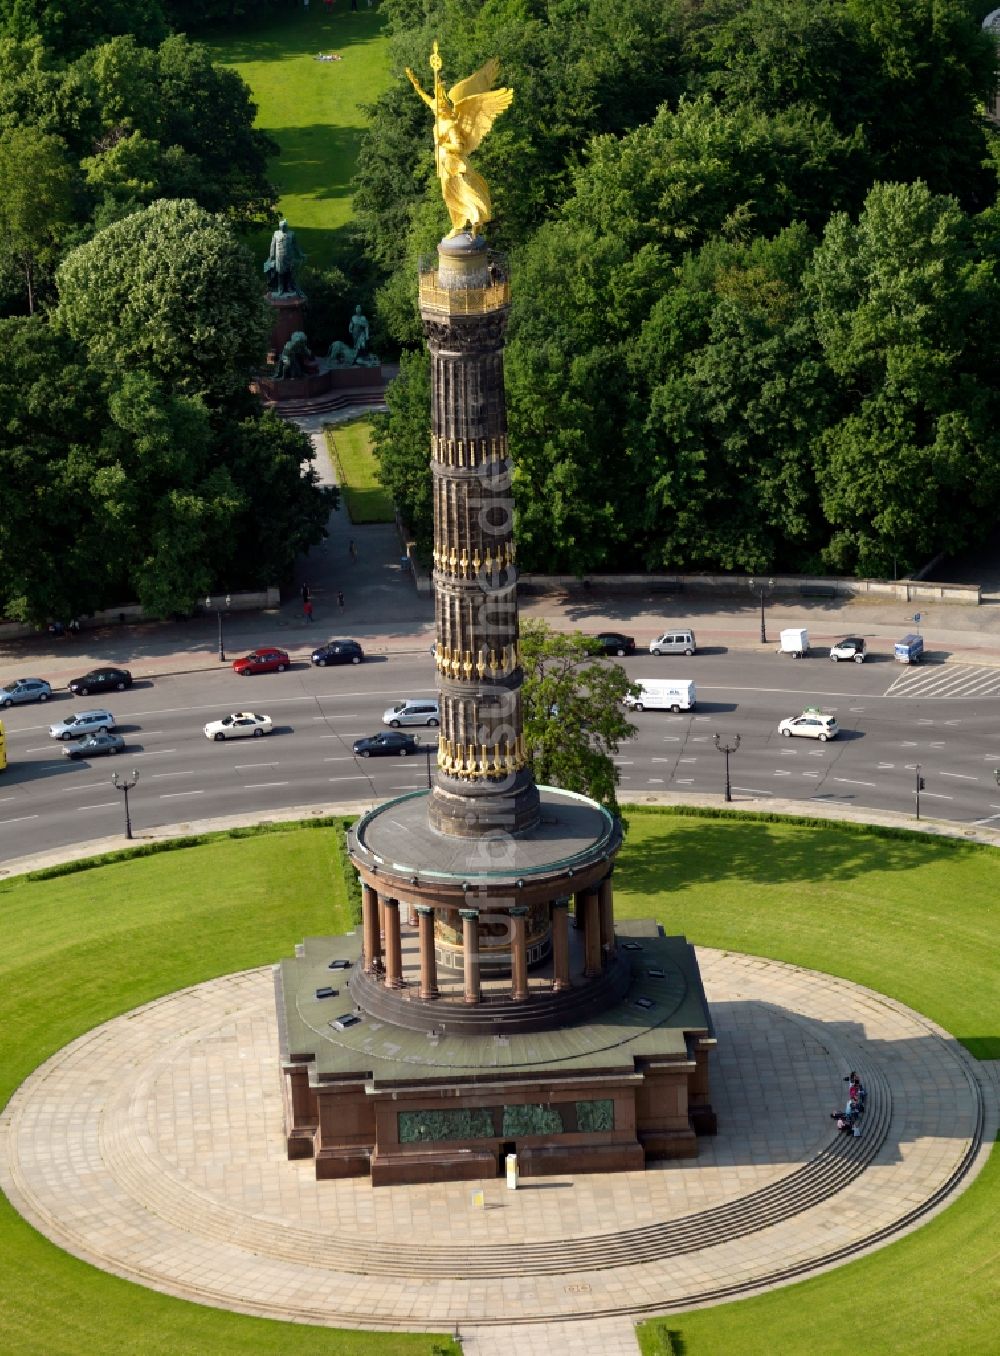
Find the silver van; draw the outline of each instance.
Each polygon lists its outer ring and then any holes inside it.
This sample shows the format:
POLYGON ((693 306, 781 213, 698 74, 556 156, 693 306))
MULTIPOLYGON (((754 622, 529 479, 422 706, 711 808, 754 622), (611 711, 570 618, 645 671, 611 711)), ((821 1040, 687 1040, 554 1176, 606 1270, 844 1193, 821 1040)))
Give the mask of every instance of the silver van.
POLYGON ((649 643, 649 653, 656 655, 684 654, 689 656, 694 654, 697 647, 694 633, 690 629, 677 628, 667 630, 649 643))
POLYGON ((440 722, 438 700, 431 698, 405 699, 396 703, 385 711, 382 718, 384 723, 394 728, 402 726, 422 725, 436 727, 440 722))

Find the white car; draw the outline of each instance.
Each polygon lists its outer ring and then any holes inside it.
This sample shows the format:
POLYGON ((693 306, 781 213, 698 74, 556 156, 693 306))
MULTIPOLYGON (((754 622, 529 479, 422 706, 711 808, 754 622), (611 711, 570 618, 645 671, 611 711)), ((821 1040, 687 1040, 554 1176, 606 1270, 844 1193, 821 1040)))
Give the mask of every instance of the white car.
POLYGON ((68 714, 64 719, 51 725, 49 729, 49 737, 61 740, 69 740, 99 732, 108 732, 115 729, 115 718, 105 708, 68 714))
POLYGON ((794 735, 815 738, 823 742, 836 737, 840 730, 835 717, 815 709, 806 709, 801 715, 784 719, 780 722, 779 731, 785 738, 794 735))
POLYGON ((246 737, 259 737, 272 732, 272 721, 269 716, 250 712, 237 712, 207 723, 204 727, 205 737, 215 741, 223 741, 228 739, 246 737))

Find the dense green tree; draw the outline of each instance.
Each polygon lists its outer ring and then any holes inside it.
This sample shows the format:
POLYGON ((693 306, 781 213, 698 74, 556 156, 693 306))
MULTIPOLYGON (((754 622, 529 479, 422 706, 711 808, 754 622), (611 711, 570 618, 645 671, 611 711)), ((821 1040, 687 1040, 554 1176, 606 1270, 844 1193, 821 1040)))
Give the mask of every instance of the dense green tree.
POLYGON ((8 261, 16 261, 25 293, 29 313, 34 312, 39 284, 46 282, 63 242, 71 232, 75 223, 79 177, 67 154, 67 148, 60 138, 29 127, 9 129, 0 134, 0 231, 8 261))
POLYGON ((321 540, 337 492, 318 488, 309 442, 292 427, 270 415, 232 417, 211 412, 200 397, 173 394, 149 372, 137 368, 110 375, 93 370, 72 338, 40 317, 0 321, 0 335, 8 361, 0 374, 0 476, 4 485, 4 513, 0 522, 0 614, 37 622, 80 614, 135 600, 154 616, 189 610, 196 599, 217 588, 259 587, 287 578, 297 554, 321 540))
POLYGON ((886 574, 894 563, 909 569, 941 549, 954 551, 981 536, 993 516, 1000 483, 1000 395, 996 380, 1000 238, 986 225, 978 231, 952 199, 933 195, 924 184, 875 186, 856 225, 843 215, 832 218, 806 278, 825 363, 838 381, 839 407, 822 435, 819 472, 823 506, 832 534, 823 556, 835 570, 886 574))
POLYGON ((841 205, 857 210, 873 181, 925 179, 935 191, 953 193, 967 207, 982 206, 993 198, 994 180, 984 167, 989 131, 980 107, 995 85, 996 54, 992 38, 980 31, 981 12, 959 0, 724 0, 708 0, 691 13, 690 39, 695 88, 705 87, 730 107, 756 106, 771 112, 810 108, 853 140, 854 153, 844 167, 841 205))
POLYGON ((143 367, 181 394, 202 394, 213 403, 243 391, 263 355, 268 325, 257 267, 228 224, 188 200, 162 200, 106 228, 66 257, 58 272, 59 322, 82 344, 94 366, 109 372, 143 367))
POLYGON ((614 758, 622 743, 633 737, 637 730, 628 720, 622 703, 625 696, 637 690, 621 666, 595 657, 593 642, 580 634, 554 633, 545 622, 530 620, 522 624, 520 648, 524 672, 523 699, 525 737, 536 782, 586 794, 617 814, 619 774, 614 758))
POLYGON ((72 5, 65 0, 0 0, 0 33, 20 41, 38 36, 48 49, 64 58, 74 57, 110 37, 122 34, 134 34, 143 45, 154 45, 166 36, 166 24, 159 0, 73 0, 72 5))

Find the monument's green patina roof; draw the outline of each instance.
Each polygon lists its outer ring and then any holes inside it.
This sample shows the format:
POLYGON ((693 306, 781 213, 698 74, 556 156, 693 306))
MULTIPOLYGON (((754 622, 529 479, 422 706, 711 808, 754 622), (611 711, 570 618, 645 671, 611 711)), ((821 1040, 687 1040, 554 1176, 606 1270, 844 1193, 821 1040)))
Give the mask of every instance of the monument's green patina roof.
POLYGON ((493 1034, 445 1033, 436 1037, 367 1016, 345 1031, 334 1030, 328 1023, 355 1008, 347 984, 352 972, 327 968, 335 957, 359 963, 360 934, 306 939, 295 958, 280 962, 279 1015, 282 1019, 282 1060, 315 1060, 311 1078, 320 1081, 361 1078, 377 1087, 443 1080, 487 1082, 495 1076, 565 1075, 569 1078, 603 1073, 620 1077, 633 1071, 635 1060, 664 1058, 671 1062, 686 1059, 685 1033, 711 1035, 711 1027, 692 949, 684 938, 660 936, 654 920, 631 920, 615 925, 620 945, 638 941, 642 949, 628 952, 633 971, 632 983, 622 1002, 599 1013, 594 1020, 542 1032, 513 1033, 498 1040, 493 1034), (316 999, 315 990, 328 984, 340 990, 336 998, 316 999), (652 1009, 635 1005, 642 998, 652 999, 652 1009), (650 977, 649 969, 663 970, 664 978, 650 977))

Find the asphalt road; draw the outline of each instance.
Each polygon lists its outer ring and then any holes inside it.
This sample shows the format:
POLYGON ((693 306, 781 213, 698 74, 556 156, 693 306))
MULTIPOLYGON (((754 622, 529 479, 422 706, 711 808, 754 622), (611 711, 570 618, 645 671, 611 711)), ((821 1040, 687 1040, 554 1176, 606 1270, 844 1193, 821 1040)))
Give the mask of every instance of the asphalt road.
MULTIPOLYGON (((431 657, 410 654, 320 671, 302 664, 286 674, 239 678, 229 670, 166 677, 105 698, 76 699, 62 691, 50 703, 6 710, 9 766, 0 778, 0 860, 112 835, 124 828, 122 797, 111 784, 111 773, 139 769, 140 782, 129 799, 136 830, 211 816, 390 797, 427 784, 429 758, 355 759, 352 740, 380 729, 382 712, 395 699, 432 693, 436 682, 431 657), (71 763, 47 732, 48 724, 67 712, 103 705, 112 711, 128 744, 123 756, 71 763), (203 736, 204 722, 240 708, 270 714, 275 732, 265 738, 212 743, 203 736)), ((662 792, 722 794, 726 764, 712 737, 741 744, 730 760, 733 796, 798 800, 807 813, 811 801, 912 812, 917 764, 926 780, 921 809, 926 816, 966 823, 1000 822, 1000 793, 993 770, 1000 766, 1000 729, 995 729, 1000 669, 956 664, 904 668, 876 655, 863 665, 830 663, 823 651, 799 661, 778 655, 770 645, 759 652, 710 650, 689 658, 639 655, 624 662, 631 677, 694 678, 699 702, 692 713, 644 712, 634 716, 639 735, 619 755, 622 800, 662 792), (778 735, 778 721, 812 704, 836 715, 843 733, 829 744, 778 735)), ((433 750, 436 732, 417 728, 414 732, 433 750)))

